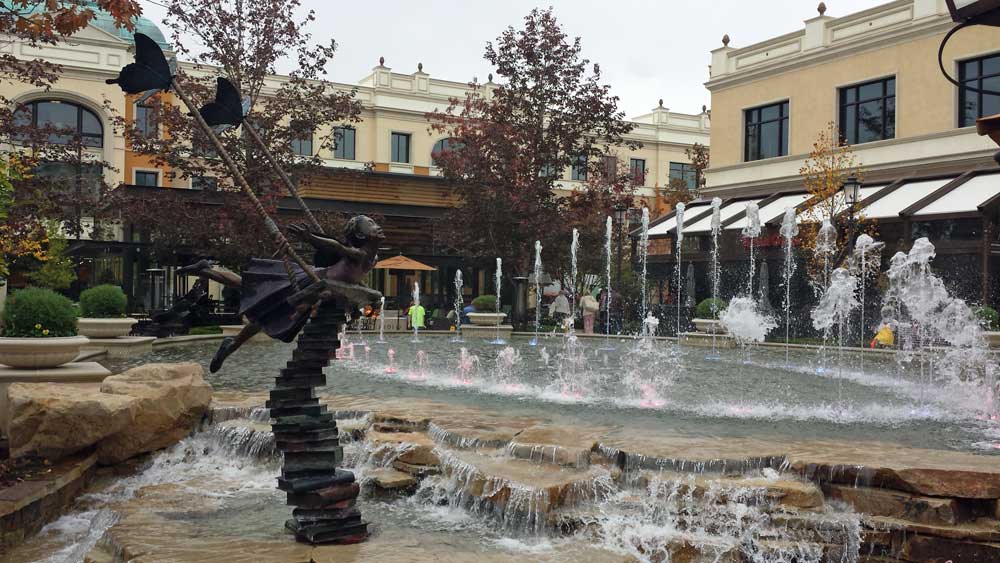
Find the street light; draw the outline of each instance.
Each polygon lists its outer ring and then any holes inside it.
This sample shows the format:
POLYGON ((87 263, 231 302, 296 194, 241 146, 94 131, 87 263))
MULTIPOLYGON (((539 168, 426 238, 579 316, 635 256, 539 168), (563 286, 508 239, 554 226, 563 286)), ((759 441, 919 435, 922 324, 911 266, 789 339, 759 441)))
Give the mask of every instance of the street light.
POLYGON ((990 13, 1000 9, 1000 0, 946 0, 953 21, 960 23, 975 21, 975 23, 986 23, 989 25, 998 25, 995 22, 991 24, 986 21, 977 21, 980 20, 991 20, 998 15, 990 13))
POLYGON ((855 175, 852 174, 846 178, 842 187, 842 192, 843 192, 846 204, 852 207, 858 203, 860 196, 860 183, 855 175))

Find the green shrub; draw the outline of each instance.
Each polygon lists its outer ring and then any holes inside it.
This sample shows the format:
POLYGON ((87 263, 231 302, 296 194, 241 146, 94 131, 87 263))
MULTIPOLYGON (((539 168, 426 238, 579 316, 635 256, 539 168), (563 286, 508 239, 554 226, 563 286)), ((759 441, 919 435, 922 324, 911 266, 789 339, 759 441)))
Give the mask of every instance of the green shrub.
POLYGON ((3 335, 9 337, 61 337, 77 335, 76 320, 77 316, 72 303, 68 298, 48 289, 30 288, 15 292, 8 298, 3 316, 4 322, 3 335))
POLYGON ((977 309, 976 312, 977 317, 983 322, 986 329, 992 331, 1000 331, 1000 314, 993 308, 986 306, 982 306, 977 309))
POLYGON ((701 301, 696 307, 695 314, 695 318, 704 319, 718 319, 719 312, 720 313, 728 307, 728 302, 720 298, 708 298, 701 301), (715 312, 713 312, 713 302, 715 305, 715 312))
POLYGON ((476 312, 496 312, 496 307, 497 299, 495 295, 488 294, 484 294, 473 299, 472 304, 476 312))
POLYGON ((80 298, 80 314, 86 318, 120 318, 125 316, 127 309, 127 297, 120 287, 112 285, 101 285, 82 291, 80 298))

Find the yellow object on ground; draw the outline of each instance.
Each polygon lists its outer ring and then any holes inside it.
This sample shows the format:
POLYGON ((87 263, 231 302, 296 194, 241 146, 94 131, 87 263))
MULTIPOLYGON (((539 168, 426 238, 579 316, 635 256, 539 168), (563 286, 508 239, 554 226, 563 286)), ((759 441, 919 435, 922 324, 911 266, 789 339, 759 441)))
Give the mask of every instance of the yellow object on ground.
POLYGON ((891 328, 886 325, 882 325, 879 329, 871 343, 871 347, 874 348, 877 344, 886 347, 892 347, 894 344, 894 335, 891 328))

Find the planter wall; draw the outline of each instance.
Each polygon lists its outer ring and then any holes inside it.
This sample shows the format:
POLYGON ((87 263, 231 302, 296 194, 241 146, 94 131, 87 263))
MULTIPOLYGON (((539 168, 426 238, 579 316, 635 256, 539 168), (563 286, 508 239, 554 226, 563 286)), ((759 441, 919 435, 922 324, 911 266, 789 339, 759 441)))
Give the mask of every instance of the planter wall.
POLYGON ((115 338, 130 335, 133 326, 137 323, 137 319, 127 318, 78 318, 77 323, 78 333, 82 336, 90 338, 115 338))
POLYGON ((45 369, 57 367, 73 361, 79 354, 82 347, 89 343, 89 339, 83 336, 70 336, 72 337, 29 338, 0 337, 0 364, 20 369, 45 369))
POLYGON ((473 325, 484 326, 495 326, 501 324, 507 315, 503 313, 482 313, 475 312, 466 314, 473 325))

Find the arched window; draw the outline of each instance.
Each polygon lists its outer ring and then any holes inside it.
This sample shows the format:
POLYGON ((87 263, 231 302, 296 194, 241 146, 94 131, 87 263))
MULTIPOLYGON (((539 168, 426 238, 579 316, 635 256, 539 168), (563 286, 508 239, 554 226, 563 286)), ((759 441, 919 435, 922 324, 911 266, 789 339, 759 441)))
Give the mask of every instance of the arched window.
POLYGON ((461 148, 462 143, 456 139, 452 138, 445 138, 436 142, 433 147, 431 153, 432 164, 437 165, 437 159, 441 154, 461 148))
POLYGON ((51 131, 48 135, 48 142, 56 144, 68 144, 78 135, 83 146, 103 148, 103 128, 100 120, 94 112, 75 103, 59 100, 38 100, 27 104, 17 112, 16 121, 20 125, 30 126, 35 129, 47 129, 51 131))

